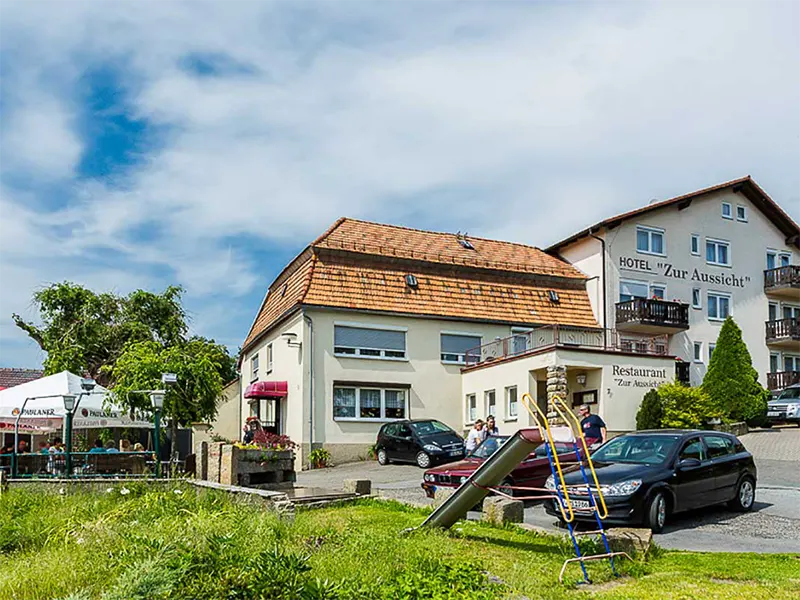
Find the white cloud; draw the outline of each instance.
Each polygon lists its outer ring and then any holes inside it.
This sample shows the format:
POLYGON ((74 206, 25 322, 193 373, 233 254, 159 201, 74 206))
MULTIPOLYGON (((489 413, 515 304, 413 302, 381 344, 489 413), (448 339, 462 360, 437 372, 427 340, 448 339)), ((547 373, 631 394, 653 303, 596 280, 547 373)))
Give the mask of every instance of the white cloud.
MULTIPOLYGON (((75 181, 71 201, 53 214, 41 214, 41 198, 10 194, 2 212, 12 215, 9 241, 0 241, 4 263, 10 256, 32 270, 44 260, 41 225, 57 234, 58 251, 71 258, 60 279, 91 269, 93 254, 107 248, 129 267, 120 276, 150 287, 163 285, 172 275, 209 314, 221 315, 219 298, 263 293, 262 273, 282 265, 259 266, 235 237, 301 247, 342 214, 505 237, 542 246, 608 214, 750 173, 796 218, 800 217, 800 148, 800 79, 798 5, 787 3, 553 5, 537 4, 346 4, 336 6, 245 3, 148 3, 146 11, 135 3, 66 3, 56 16, 41 3, 3 5, 3 43, 18 65, 7 81, 17 90, 7 118, 15 127, 2 133, 3 171, 11 154, 44 179, 71 173, 83 146, 72 121, 76 88, 86 66, 120 65, 131 116, 163 127, 163 139, 128 176, 110 181, 75 181), (190 54, 223 55, 243 70, 200 79, 180 68, 190 54)), ((227 322, 197 315, 205 334, 231 338, 244 334, 251 318, 227 322)))

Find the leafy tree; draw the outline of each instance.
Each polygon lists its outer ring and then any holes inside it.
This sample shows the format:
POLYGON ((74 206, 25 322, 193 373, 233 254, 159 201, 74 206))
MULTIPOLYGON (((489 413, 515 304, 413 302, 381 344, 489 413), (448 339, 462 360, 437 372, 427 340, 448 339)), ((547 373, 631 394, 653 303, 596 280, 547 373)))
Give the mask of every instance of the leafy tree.
POLYGON ((710 398, 719 413, 725 418, 753 423, 763 418, 766 412, 766 401, 768 394, 758 382, 758 373, 753 367, 750 353, 742 338, 741 330, 732 318, 728 317, 722 326, 702 384, 702 389, 710 398))
POLYGON ((708 420, 719 416, 717 409, 708 396, 702 389, 688 387, 678 383, 667 383, 658 387, 658 394, 663 407, 663 416, 661 420, 661 428, 703 428, 708 420))
POLYGON ((664 409, 660 395, 656 389, 650 389, 645 395, 636 416, 636 424, 637 430, 660 429, 663 418, 664 409))
POLYGON ((177 459, 177 436, 179 426, 199 421, 212 420, 216 414, 218 401, 224 384, 235 376, 235 360, 230 357, 225 347, 205 338, 194 337, 184 342, 168 346, 152 341, 129 343, 110 371, 115 384, 112 390, 120 404, 132 410, 145 410, 151 407, 150 398, 143 394, 131 393, 137 390, 148 390, 164 388, 161 379, 162 373, 176 373, 177 383, 166 387, 163 414, 170 422, 173 440, 171 458, 177 459))
POLYGON ((128 343, 143 341, 155 341, 166 346, 179 343, 187 333, 186 316, 181 304, 182 288, 170 286, 161 295, 139 290, 124 297, 111 293, 97 293, 74 283, 64 282, 54 284, 35 293, 33 300, 39 311, 41 326, 24 321, 17 313, 12 315, 15 324, 32 338, 46 354, 44 366, 47 375, 67 370, 80 374, 87 374, 106 387, 113 383, 113 372, 102 367, 113 365, 128 343))

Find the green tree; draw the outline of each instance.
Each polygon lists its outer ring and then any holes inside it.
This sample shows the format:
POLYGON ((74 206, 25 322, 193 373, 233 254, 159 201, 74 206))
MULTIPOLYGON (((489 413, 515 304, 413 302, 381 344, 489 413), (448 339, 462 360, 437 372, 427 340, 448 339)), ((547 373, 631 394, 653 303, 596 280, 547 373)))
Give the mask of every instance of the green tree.
POLYGON ((636 424, 637 430, 659 429, 661 427, 664 411, 661 397, 656 389, 650 389, 645 395, 636 416, 636 424))
POLYGON ((741 330, 732 318, 728 317, 722 326, 702 384, 702 388, 723 418, 753 423, 763 418, 766 412, 767 393, 758 382, 758 373, 753 367, 750 353, 742 338, 741 330))
POLYGON ((661 421, 661 428, 703 428, 708 420, 719 416, 718 410, 708 396, 702 389, 688 387, 678 383, 667 383, 658 387, 658 394, 663 407, 663 415, 661 421))
POLYGON ((112 390, 118 402, 132 410, 147 410, 151 407, 149 397, 133 391, 159 389, 165 386, 160 382, 162 373, 173 373, 177 375, 177 383, 166 387, 163 414, 169 420, 172 433, 172 460, 177 459, 177 437, 179 426, 194 422, 212 420, 215 416, 223 385, 235 377, 235 362, 225 347, 205 338, 194 337, 186 341, 167 346, 154 341, 136 342, 128 344, 110 371, 115 384, 112 390))
POLYGON ((15 324, 32 338, 46 354, 44 362, 45 374, 51 374, 66 370, 81 374, 86 373, 105 387, 113 383, 112 371, 102 368, 113 365, 128 343, 142 341, 155 341, 165 346, 180 343, 187 333, 186 316, 181 304, 182 288, 170 286, 161 294, 138 290, 124 297, 111 293, 96 293, 75 283, 63 282, 54 284, 35 293, 33 300, 39 311, 41 326, 25 321, 17 314, 12 315, 15 324))

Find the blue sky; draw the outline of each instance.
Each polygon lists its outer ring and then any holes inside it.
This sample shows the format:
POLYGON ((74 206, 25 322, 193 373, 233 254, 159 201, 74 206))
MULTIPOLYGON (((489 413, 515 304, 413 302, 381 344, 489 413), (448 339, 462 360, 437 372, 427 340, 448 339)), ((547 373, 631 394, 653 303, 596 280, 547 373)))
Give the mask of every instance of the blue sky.
POLYGON ((800 220, 800 7, 794 2, 679 3, 367 2, 32 2, 1 3, 0 9, 0 366, 37 366, 42 359, 37 347, 12 325, 12 311, 32 318, 31 293, 50 282, 70 279, 100 290, 162 289, 171 283, 184 286, 193 330, 236 348, 245 336, 270 281, 297 252, 341 215, 545 245, 607 215, 750 173, 796 220, 800 220))

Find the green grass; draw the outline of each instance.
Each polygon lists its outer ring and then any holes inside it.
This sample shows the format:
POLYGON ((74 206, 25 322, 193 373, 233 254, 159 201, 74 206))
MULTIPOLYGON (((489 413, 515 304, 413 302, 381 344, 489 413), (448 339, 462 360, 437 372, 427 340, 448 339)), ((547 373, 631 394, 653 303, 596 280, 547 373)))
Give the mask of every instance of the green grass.
POLYGON ((562 540, 523 531, 515 527, 495 528, 479 523, 462 522, 450 531, 417 531, 404 536, 399 533, 422 522, 427 511, 389 502, 367 500, 342 507, 298 512, 294 522, 284 522, 265 510, 233 503, 221 493, 182 487, 181 492, 148 490, 145 483, 128 484, 129 494, 121 494, 118 486, 109 493, 72 493, 61 497, 16 489, 0 496, 0 600, 65 599, 75 600, 242 599, 442 599, 457 598, 604 599, 800 599, 800 558, 789 556, 656 552, 646 562, 622 563, 623 578, 613 579, 606 562, 591 563, 592 587, 576 586, 580 571, 577 565, 569 568, 567 585, 558 585, 557 577, 563 561, 573 553, 562 540))

